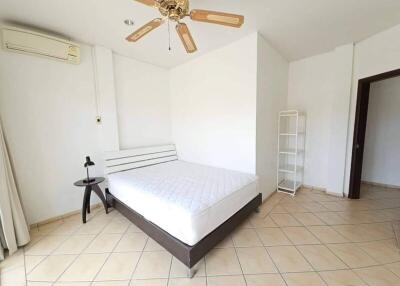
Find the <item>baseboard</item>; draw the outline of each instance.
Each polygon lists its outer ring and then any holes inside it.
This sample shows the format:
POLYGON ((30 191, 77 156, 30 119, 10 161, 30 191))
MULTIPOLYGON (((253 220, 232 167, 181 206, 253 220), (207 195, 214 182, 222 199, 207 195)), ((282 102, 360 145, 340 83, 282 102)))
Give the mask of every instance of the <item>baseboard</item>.
POLYGON ((342 198, 346 196, 342 193, 331 192, 329 191, 325 188, 312 186, 310 185, 304 185, 303 183, 303 188, 311 189, 312 190, 316 190, 324 193, 330 196, 331 196, 342 198))
POLYGON ((375 186, 386 188, 395 189, 400 189, 400 186, 396 185, 383 184, 381 183, 365 181, 362 181, 362 184, 365 184, 375 186))
MULTIPOLYGON (((74 215, 81 213, 81 209, 78 209, 64 214, 47 219, 30 225, 29 228, 32 229, 51 223, 58 222, 56 221, 62 220, 74 215)), ((92 205, 91 204, 91 209, 95 209, 101 207, 102 205, 101 203, 97 203, 92 205)))

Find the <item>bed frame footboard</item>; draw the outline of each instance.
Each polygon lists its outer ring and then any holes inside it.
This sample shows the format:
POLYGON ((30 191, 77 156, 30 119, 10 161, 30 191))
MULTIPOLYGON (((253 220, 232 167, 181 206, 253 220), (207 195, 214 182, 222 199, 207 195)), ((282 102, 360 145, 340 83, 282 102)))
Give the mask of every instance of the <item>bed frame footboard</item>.
POLYGON ((190 246, 177 239, 133 210, 113 196, 107 188, 106 190, 106 197, 108 204, 117 210, 132 222, 151 238, 156 241, 190 269, 213 248, 225 238, 238 226, 253 212, 256 211, 259 206, 262 202, 262 197, 260 193, 241 209, 216 229, 200 241, 195 246, 190 246))

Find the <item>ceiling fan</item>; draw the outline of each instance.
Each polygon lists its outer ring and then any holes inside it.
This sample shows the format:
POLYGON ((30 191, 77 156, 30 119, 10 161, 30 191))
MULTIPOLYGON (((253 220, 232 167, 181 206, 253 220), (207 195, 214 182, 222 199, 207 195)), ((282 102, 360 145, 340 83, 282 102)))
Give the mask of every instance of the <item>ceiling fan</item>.
POLYGON ((167 20, 177 21, 176 30, 187 52, 192 53, 196 51, 197 49, 196 45, 186 24, 181 22, 182 19, 189 16, 191 20, 210 23, 223 25, 238 28, 240 28, 244 22, 244 16, 240 15, 206 10, 189 10, 189 0, 136 0, 136 1, 151 7, 157 8, 163 17, 161 18, 156 18, 146 24, 128 36, 126 40, 130 42, 136 42, 148 33, 162 25, 167 20))

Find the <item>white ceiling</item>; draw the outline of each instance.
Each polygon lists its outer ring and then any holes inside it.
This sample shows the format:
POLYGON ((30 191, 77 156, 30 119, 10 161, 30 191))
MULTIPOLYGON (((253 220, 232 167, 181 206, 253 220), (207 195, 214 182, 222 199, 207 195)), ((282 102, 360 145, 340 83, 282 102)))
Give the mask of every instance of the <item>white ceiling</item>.
POLYGON ((340 45, 361 40, 371 35, 400 23, 400 0, 191 0, 191 8, 197 8, 245 14, 245 24, 241 29, 237 29, 186 20, 199 49, 196 54, 187 55, 184 50, 175 31, 174 25, 171 26, 172 51, 168 51, 168 39, 167 24, 161 27, 136 43, 128 43, 124 39, 128 34, 150 20, 160 15, 157 10, 143 5, 133 0, 0 0, 0 21, 31 26, 55 32, 77 41, 108 47, 120 54, 165 67, 172 67, 205 53, 234 41, 254 31, 258 31, 289 60, 295 60, 331 50, 340 45), (136 24, 132 27, 124 25, 123 21, 128 18, 133 19, 136 24))

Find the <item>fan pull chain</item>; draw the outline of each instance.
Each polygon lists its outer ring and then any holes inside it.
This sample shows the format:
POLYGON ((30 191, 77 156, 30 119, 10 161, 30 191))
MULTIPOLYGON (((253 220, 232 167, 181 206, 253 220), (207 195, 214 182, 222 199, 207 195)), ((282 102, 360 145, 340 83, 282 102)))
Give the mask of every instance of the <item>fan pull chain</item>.
POLYGON ((171 51, 171 43, 170 28, 170 20, 168 16, 168 39, 169 45, 168 50, 171 51))

